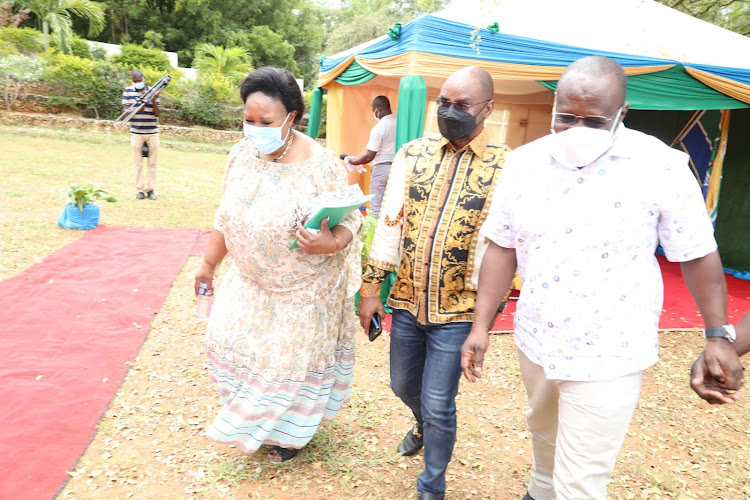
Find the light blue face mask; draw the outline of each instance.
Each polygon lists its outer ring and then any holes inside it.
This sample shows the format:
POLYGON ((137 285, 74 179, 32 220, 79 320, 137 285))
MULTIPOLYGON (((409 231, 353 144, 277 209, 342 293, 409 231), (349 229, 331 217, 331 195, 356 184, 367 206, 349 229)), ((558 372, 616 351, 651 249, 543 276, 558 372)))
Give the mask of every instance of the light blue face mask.
POLYGON ((291 132, 291 127, 285 139, 281 137, 283 127, 286 123, 291 113, 289 113, 280 127, 260 127, 243 123, 243 132, 245 136, 253 145, 259 151, 264 154, 270 154, 279 149, 284 145, 291 132))
POLYGON ((140 90, 144 88, 145 84, 145 81, 141 81, 133 84, 133 85, 136 90, 140 90))

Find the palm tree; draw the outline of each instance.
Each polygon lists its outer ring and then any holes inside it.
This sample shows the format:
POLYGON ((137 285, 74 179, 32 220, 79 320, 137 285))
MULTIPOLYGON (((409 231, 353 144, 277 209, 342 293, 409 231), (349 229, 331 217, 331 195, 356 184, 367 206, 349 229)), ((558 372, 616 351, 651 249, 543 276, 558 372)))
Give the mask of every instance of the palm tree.
POLYGON ((217 73, 229 77, 245 76, 252 68, 249 62, 249 54, 246 49, 239 47, 227 47, 219 46, 207 43, 203 43, 196 47, 195 52, 195 57, 193 61, 193 67, 206 74, 217 73))
POLYGON ((87 19, 89 23, 89 36, 94 36, 100 33, 105 27, 105 18, 104 11, 99 3, 89 0, 16 0, 16 3, 31 10, 41 20, 45 47, 49 49, 49 41, 50 27, 57 40, 60 50, 67 53, 70 47, 70 41, 73 35, 71 14, 87 19))

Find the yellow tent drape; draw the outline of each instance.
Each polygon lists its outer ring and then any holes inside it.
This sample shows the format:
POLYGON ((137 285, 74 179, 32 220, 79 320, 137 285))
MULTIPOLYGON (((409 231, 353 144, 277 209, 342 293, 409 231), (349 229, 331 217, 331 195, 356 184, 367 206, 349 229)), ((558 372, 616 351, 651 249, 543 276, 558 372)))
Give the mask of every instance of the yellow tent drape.
MULTIPOLYGON (((341 74, 354 61, 369 71, 378 75, 399 77, 408 74, 418 74, 424 77, 446 78, 455 71, 469 65, 479 65, 488 71, 494 79, 501 80, 524 81, 558 80, 566 67, 515 64, 475 59, 470 59, 420 52, 409 52, 399 55, 378 59, 370 59, 351 56, 332 69, 325 73, 321 73, 319 77, 318 86, 325 87, 341 74)), ((651 66, 625 67, 625 72, 629 76, 659 72, 674 67, 670 64, 651 66)))
POLYGON ((686 71, 694 78, 711 88, 740 101, 750 104, 750 85, 743 84, 729 79, 687 66, 685 66, 686 71))
POLYGON ((722 110, 721 114, 720 125, 721 133, 718 147, 711 169, 711 173, 707 187, 705 200, 707 211, 712 220, 716 220, 717 213, 724 158, 727 146, 730 116, 730 110, 722 110))

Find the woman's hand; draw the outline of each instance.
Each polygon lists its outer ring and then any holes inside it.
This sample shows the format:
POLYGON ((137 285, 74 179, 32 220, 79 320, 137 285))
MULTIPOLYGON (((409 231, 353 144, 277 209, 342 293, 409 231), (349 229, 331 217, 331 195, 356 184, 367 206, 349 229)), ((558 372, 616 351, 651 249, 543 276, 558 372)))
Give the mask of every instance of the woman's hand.
POLYGON ((299 247, 308 254, 332 254, 340 249, 338 241, 328 226, 328 217, 321 222, 321 228, 319 232, 313 233, 304 227, 302 223, 298 223, 298 227, 296 233, 297 242, 299 247))
POLYGON ((214 275, 215 270, 215 266, 210 265, 204 261, 198 270, 195 275, 195 281, 194 290, 196 295, 198 295, 198 292, 201 281, 205 281, 209 291, 213 291, 213 287, 212 283, 214 275))

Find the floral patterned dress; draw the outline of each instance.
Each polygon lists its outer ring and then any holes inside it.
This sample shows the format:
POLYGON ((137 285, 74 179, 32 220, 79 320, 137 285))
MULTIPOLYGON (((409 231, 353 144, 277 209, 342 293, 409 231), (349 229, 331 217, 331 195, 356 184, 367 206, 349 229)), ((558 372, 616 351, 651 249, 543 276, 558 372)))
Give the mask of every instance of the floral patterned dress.
MULTIPOLYGON (((353 298, 360 285, 361 263, 359 238, 355 237, 348 246, 332 255, 308 255, 302 249, 289 250, 295 231, 294 215, 297 208, 316 196, 348 185, 346 171, 334 153, 322 148, 306 161, 293 164, 267 162, 250 153, 246 139, 242 139, 230 151, 224 194, 213 226, 223 234, 233 262, 219 288, 208 326, 206 344, 209 374, 217 384, 222 407, 207 433, 210 440, 235 445, 250 454, 264 444, 300 449, 311 440, 321 422, 332 420, 351 394, 356 334, 361 330, 354 312, 353 298)), ((356 211, 340 223, 356 235, 363 218, 356 211)))

